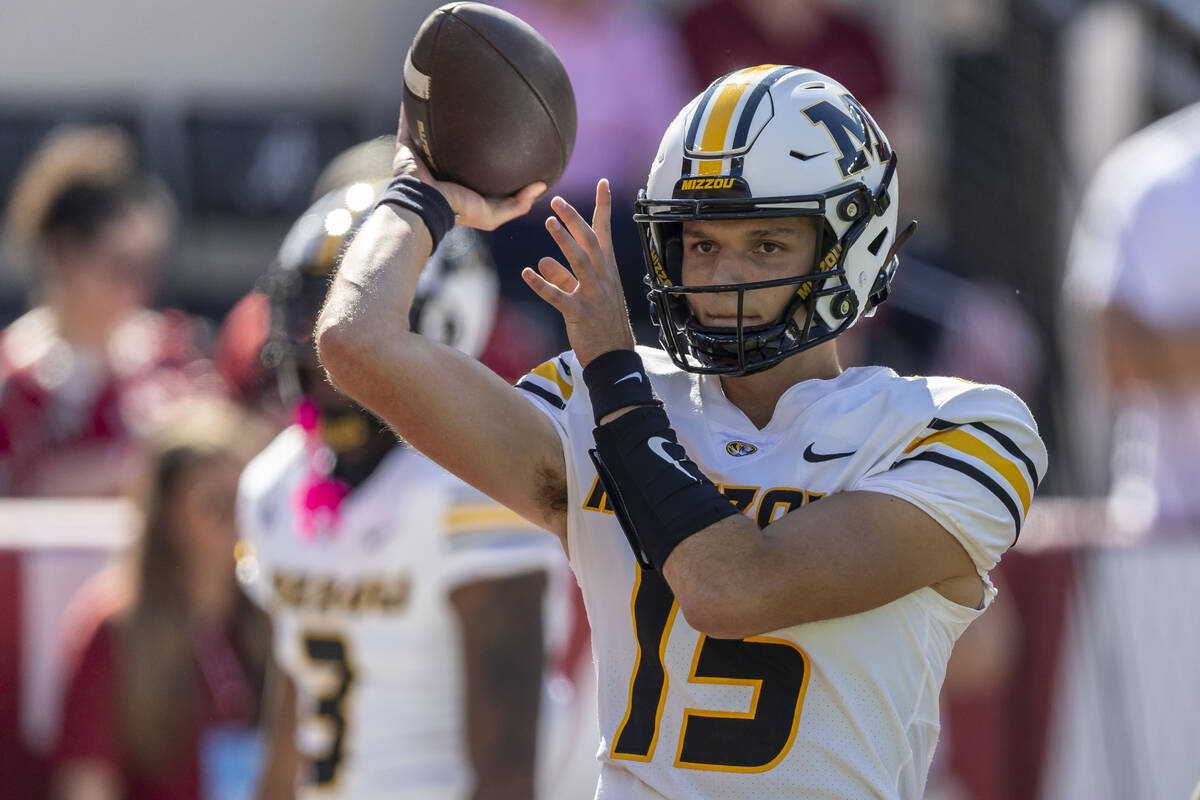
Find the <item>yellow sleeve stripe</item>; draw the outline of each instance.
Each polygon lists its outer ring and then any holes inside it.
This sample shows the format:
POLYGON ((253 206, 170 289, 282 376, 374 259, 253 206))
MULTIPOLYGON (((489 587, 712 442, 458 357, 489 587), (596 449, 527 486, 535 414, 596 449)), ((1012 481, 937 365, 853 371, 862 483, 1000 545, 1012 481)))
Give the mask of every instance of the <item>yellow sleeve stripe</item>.
POLYGON ((465 504, 451 508, 444 517, 443 524, 446 533, 450 535, 500 529, 505 530, 521 529, 540 530, 537 526, 506 507, 491 504, 465 504))
POLYGON ((914 439, 903 452, 908 453, 919 447, 939 443, 983 461, 991 467, 1006 480, 1022 503, 1024 513, 1028 513, 1032 495, 1029 485, 1019 469, 1012 461, 999 455, 981 440, 959 429, 949 429, 921 438, 914 439))
POLYGON ((555 358, 547 361, 530 371, 530 374, 536 375, 554 384, 557 388, 563 401, 569 400, 573 390, 572 384, 560 373, 555 358))

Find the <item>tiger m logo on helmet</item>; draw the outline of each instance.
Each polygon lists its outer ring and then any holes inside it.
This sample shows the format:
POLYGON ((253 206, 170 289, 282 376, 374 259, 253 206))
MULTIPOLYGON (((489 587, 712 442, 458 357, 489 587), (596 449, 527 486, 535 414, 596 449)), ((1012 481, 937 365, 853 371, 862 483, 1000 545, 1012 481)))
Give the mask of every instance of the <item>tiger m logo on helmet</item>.
POLYGON ((889 155, 889 148, 875 122, 862 106, 848 92, 840 96, 846 111, 827 100, 822 100, 803 110, 803 114, 815 125, 820 124, 827 130, 839 152, 837 164, 844 177, 850 177, 867 169, 871 164, 872 155, 876 164, 886 161, 889 155))

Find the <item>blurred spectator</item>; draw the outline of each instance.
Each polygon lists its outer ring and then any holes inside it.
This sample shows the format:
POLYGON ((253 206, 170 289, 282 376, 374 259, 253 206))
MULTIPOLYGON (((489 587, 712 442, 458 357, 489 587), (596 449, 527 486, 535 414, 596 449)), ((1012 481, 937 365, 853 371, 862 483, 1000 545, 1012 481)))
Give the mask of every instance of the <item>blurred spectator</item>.
MULTIPOLYGON (((534 297, 519 276, 522 268, 535 265, 540 257, 558 255, 558 248, 543 228, 552 195, 560 194, 587 214, 594 204, 596 179, 607 176, 613 185, 612 227, 617 263, 621 266, 628 301, 634 310, 646 308, 641 249, 632 215, 634 198, 646 179, 646 154, 656 152, 662 132, 692 94, 686 51, 674 25, 634 0, 503 0, 497 3, 532 25, 553 45, 562 60, 574 87, 578 118, 577 135, 573 154, 562 178, 525 217, 510 222, 488 237, 499 272, 502 295, 519 303, 520 312, 540 324, 542 340, 555 345, 553 353, 566 348, 558 315, 534 297)), ((643 314, 633 314, 636 334, 647 342, 656 340, 643 314)))
POLYGON ((870 28, 858 17, 835 8, 824 0, 708 0, 684 15, 680 23, 692 70, 702 86, 712 80, 733 70, 764 63, 788 64, 810 68, 833 77, 841 83, 890 130, 886 123, 893 90, 882 43, 870 28))
POLYGON ((237 408, 217 400, 191 399, 175 407, 152 438, 143 498, 144 526, 135 557, 86 584, 72 602, 66 629, 69 662, 58 743, 53 754, 52 796, 57 800, 248 798, 256 776, 254 733, 270 640, 269 620, 240 590, 235 577, 235 501, 238 476, 247 456, 263 440, 237 408))
POLYGON ((118 128, 77 128, 53 133, 29 161, 16 185, 6 213, 6 238, 18 260, 32 270, 34 307, 0 334, 0 495, 103 495, 119 493, 127 485, 138 465, 137 426, 149 420, 166 401, 198 389, 219 390, 219 381, 201 359, 196 324, 180 312, 154 313, 146 308, 175 223, 175 206, 161 182, 137 167, 130 142, 118 128))
MULTIPOLYGON (((1194 231, 1200 216, 1200 103, 1183 109, 1135 134, 1106 157, 1088 189, 1071 242, 1064 301, 1082 323, 1071 359, 1086 360, 1098 345, 1100 365, 1092 382, 1080 392, 1078 413, 1085 419, 1098 419, 1086 405, 1100 398, 1112 412, 1110 497, 1113 522, 1130 536, 1182 527, 1195 531, 1200 523, 1200 495, 1195 488, 1195 474, 1200 462, 1200 251, 1194 231)), ((1105 436, 1103 431, 1089 430, 1076 435, 1105 436)))

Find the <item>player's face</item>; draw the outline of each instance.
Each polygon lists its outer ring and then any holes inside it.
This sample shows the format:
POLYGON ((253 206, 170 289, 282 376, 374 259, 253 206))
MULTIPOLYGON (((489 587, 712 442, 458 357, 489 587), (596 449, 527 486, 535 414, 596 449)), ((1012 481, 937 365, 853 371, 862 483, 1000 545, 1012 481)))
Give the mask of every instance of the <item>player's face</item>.
MULTIPOLYGON (((810 217, 788 217, 684 222, 682 231, 683 245, 682 279, 685 285, 707 286, 765 281, 796 276, 811 271, 816 243, 816 221, 810 217)), ((796 285, 784 285, 745 292, 743 304, 743 322, 746 327, 774 322, 795 294, 796 285)), ((701 326, 736 328, 738 297, 735 292, 688 294, 688 301, 701 326)))

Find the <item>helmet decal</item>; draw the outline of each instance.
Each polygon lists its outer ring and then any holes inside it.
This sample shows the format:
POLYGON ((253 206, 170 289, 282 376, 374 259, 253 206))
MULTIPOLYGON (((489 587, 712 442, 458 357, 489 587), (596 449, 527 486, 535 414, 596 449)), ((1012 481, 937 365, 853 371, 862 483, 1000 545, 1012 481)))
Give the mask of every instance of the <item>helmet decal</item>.
POLYGON ((889 154, 886 142, 874 121, 861 105, 848 92, 840 96, 849 111, 843 111, 827 100, 823 100, 803 110, 803 114, 815 125, 823 125, 840 153, 837 163, 843 177, 849 177, 869 168, 868 153, 874 155, 876 164, 887 160, 889 154))
POLYGON ((772 103, 768 91, 771 84, 791 71, 789 67, 763 65, 733 73, 713 83, 704 94, 694 112, 684 147, 685 158, 683 174, 705 176, 726 174, 739 176, 742 166, 741 155, 753 137, 773 115, 772 103))

